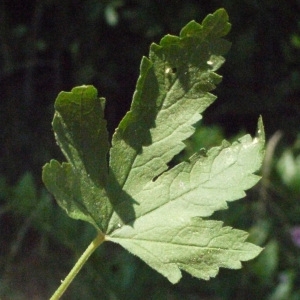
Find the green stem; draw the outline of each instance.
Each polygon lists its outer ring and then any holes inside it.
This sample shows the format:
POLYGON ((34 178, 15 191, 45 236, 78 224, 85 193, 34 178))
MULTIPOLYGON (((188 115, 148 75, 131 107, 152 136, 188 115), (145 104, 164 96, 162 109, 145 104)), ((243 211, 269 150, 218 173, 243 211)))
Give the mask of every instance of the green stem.
POLYGON ((55 300, 60 299, 60 298, 81 269, 88 259, 93 252, 97 249, 99 245, 103 243, 105 239, 105 237, 101 231, 91 243, 76 263, 67 276, 62 282, 58 289, 55 292, 50 299, 51 300, 55 300))

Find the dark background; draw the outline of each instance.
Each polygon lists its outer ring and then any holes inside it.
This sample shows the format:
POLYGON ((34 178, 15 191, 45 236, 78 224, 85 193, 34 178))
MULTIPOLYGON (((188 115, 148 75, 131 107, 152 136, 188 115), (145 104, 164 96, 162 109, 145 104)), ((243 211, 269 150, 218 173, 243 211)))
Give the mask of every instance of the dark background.
POLYGON ((10 0, 0 2, 0 216, 0 299, 44 299, 48 298, 96 233, 88 225, 69 219, 45 190, 41 180, 41 167, 52 158, 64 160, 55 142, 51 126, 54 100, 61 90, 69 90, 76 85, 93 84, 107 100, 106 116, 110 135, 129 107, 138 75, 141 56, 148 55, 149 43, 158 42, 167 33, 178 35, 181 28, 192 19, 201 22, 206 15, 221 7, 226 8, 233 26, 228 38, 232 43, 232 48, 226 58, 226 63, 219 72, 225 78, 214 92, 219 98, 204 114, 204 121, 189 145, 196 149, 198 145, 214 145, 224 138, 231 138, 244 132, 254 134, 259 114, 263 116, 268 142, 267 158, 262 171, 263 179, 259 185, 249 192, 246 199, 230 205, 230 210, 215 215, 226 223, 251 232, 250 239, 266 248, 263 254, 239 271, 221 270, 217 278, 207 282, 196 280, 185 274, 181 282, 174 286, 139 260, 115 245, 105 245, 98 250, 71 286, 65 299, 265 299, 273 300, 300 299, 300 228, 300 163, 298 135, 300 130, 300 1, 245 0, 241 1, 157 1, 153 0, 77 1, 59 1, 55 0, 27 1, 10 0))

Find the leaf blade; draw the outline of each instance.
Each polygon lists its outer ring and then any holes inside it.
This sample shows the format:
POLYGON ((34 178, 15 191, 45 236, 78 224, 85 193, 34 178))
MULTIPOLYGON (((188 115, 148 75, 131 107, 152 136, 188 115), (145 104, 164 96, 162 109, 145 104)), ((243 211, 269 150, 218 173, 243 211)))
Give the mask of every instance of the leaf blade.
POLYGON ((216 72, 224 62, 223 55, 228 51, 230 43, 223 39, 230 29, 227 13, 222 9, 210 15, 200 24, 192 21, 183 28, 179 37, 167 35, 157 44, 151 44, 149 58, 143 57, 139 77, 130 111, 125 116, 113 136, 108 167, 107 162, 108 145, 104 117, 104 99, 99 99, 95 88, 88 86, 77 87, 69 93, 61 93, 56 102, 56 110, 53 125, 57 140, 68 161, 62 164, 52 161, 44 167, 43 178, 47 187, 71 217, 88 221, 105 234, 105 240, 117 243, 138 256, 174 283, 180 279, 182 269, 199 278, 208 279, 216 275, 220 267, 241 268, 241 263, 258 255, 260 248, 245 241, 247 234, 242 231, 222 226, 222 222, 200 219, 211 215, 214 211, 227 208, 227 202, 237 200, 245 196, 245 191, 254 185, 260 178, 255 174, 261 165, 264 153, 264 131, 261 117, 258 126, 258 134, 256 138, 246 135, 233 144, 224 141, 221 146, 213 148, 206 153, 200 152, 191 157, 189 161, 183 162, 172 168, 167 167, 170 160, 184 148, 184 141, 194 133, 193 125, 202 118, 201 113, 217 98, 209 92, 222 80, 216 72))
POLYGON ((207 280, 217 275, 220 267, 235 269, 241 268, 241 261, 246 261, 252 259, 261 252, 261 248, 245 241, 248 235, 246 232, 228 227, 222 227, 222 221, 204 220, 200 218, 184 219, 186 218, 174 219, 167 217, 167 221, 159 222, 149 219, 142 224, 136 223, 137 230, 130 226, 125 226, 114 233, 107 239, 121 245, 132 253, 143 259, 147 264, 166 277, 173 283, 177 283, 181 277, 181 269, 198 278, 207 280))
POLYGON ((108 175, 107 164, 107 154, 109 146, 107 138, 106 123, 104 119, 104 108, 105 102, 103 98, 98 98, 96 89, 92 86, 82 86, 74 88, 71 92, 61 92, 58 96, 55 102, 55 113, 53 121, 53 127, 57 142, 69 163, 60 164, 56 161, 52 161, 44 166, 42 177, 47 188, 55 197, 62 208, 65 209, 70 217, 87 221, 94 225, 98 230, 105 231, 107 224, 107 220, 110 216, 113 210, 110 202, 106 194, 105 187, 108 175))
POLYGON ((97 90, 92 86, 82 86, 73 88, 71 92, 61 92, 58 96, 55 102, 55 115, 53 121, 53 127, 57 141, 67 159, 76 169, 84 171, 97 184, 101 184, 105 183, 108 171, 107 168, 107 155, 109 147, 108 140, 108 134, 106 128, 106 122, 104 119, 104 113, 105 99, 97 97, 97 90))
MULTIPOLYGON (((183 162, 164 173, 155 181, 150 181, 134 198, 137 203, 133 203, 135 213, 134 220, 127 219, 127 224, 139 218, 143 218, 147 214, 156 213, 163 216, 166 214, 176 214, 179 212, 187 217, 208 217, 215 211, 227 208, 227 202, 237 200, 246 196, 245 191, 257 183, 260 177, 254 174, 261 166, 264 155, 264 146, 265 140, 262 119, 260 118, 258 122, 257 137, 252 139, 250 135, 246 135, 232 145, 225 141, 221 146, 212 148, 207 152, 206 156, 196 155, 187 162, 183 162)), ((113 214, 111 218, 107 233, 112 232, 120 222, 117 214, 113 214)), ((121 210, 127 203, 123 202, 119 204, 121 210)))
MULTIPOLYGON (((193 124, 200 120, 202 112, 217 98, 209 93, 222 78, 214 72, 219 68, 224 60, 222 56, 229 50, 229 42, 219 38, 210 38, 209 30, 213 31, 213 24, 198 26, 195 35, 188 34, 190 27, 197 23, 193 22, 186 26, 181 37, 167 36, 161 40, 159 45, 151 44, 149 58, 143 58, 141 66, 141 74, 138 81, 131 108, 121 122, 113 137, 110 155, 110 162, 111 170, 118 179, 120 185, 131 195, 138 191, 148 182, 166 170, 168 162, 185 147, 183 141, 192 135, 194 131, 193 124), (139 166, 146 166, 148 172, 140 173, 139 166), (207 63, 213 55, 215 62, 213 66, 207 63), (121 161, 123 166, 119 168, 121 161)), ((214 13, 214 22, 228 23, 226 11, 222 10, 222 14, 214 13)))

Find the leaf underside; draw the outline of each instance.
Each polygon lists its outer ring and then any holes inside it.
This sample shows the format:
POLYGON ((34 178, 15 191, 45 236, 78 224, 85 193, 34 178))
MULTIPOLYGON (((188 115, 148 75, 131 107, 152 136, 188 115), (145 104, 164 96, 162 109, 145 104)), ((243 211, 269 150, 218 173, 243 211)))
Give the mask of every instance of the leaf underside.
POLYGON ((216 275, 220 267, 241 268, 241 261, 247 261, 258 255, 262 249, 245 241, 247 232, 222 226, 222 222, 201 219, 212 215, 214 211, 227 208, 227 202, 237 200, 245 196, 245 191, 258 182, 259 178, 255 173, 261 166, 264 150, 264 132, 261 118, 258 124, 258 135, 254 138, 247 134, 232 145, 224 140, 221 146, 210 149, 206 154, 196 153, 187 161, 170 168, 168 164, 185 146, 184 141, 194 133, 193 125, 201 119, 201 113, 217 98, 209 92, 222 80, 216 72, 224 61, 223 55, 230 49, 230 43, 222 38, 231 30, 225 9, 219 9, 213 14, 207 16, 201 24, 192 21, 183 28, 178 36, 166 35, 158 44, 151 44, 149 57, 142 58, 139 77, 130 110, 121 121, 112 138, 110 148, 104 117, 105 99, 97 97, 97 90, 91 86, 76 87, 70 92, 61 92, 56 100, 53 127, 56 139, 68 162, 62 163, 52 160, 43 167, 43 179, 47 187, 70 217, 89 222, 105 235, 105 239, 119 244, 143 260, 174 283, 180 281, 182 269, 198 278, 207 279, 216 275))

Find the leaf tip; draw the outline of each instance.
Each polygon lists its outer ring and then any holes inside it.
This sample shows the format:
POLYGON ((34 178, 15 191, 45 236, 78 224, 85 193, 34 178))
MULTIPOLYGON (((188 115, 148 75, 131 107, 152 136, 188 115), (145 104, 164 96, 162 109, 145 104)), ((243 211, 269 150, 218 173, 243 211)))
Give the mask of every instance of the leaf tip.
POLYGON ((80 96, 84 95, 89 98, 97 98, 98 92, 96 88, 92 85, 83 85, 75 87, 69 92, 63 91, 59 93, 55 101, 55 103, 54 105, 56 110, 58 110, 61 105, 65 105, 66 103, 70 101, 72 95, 75 96, 77 95, 80 96))
POLYGON ((209 14, 203 21, 202 23, 203 27, 208 29, 209 30, 214 27, 214 33, 213 31, 212 36, 217 37, 222 37, 228 34, 231 29, 231 25, 229 21, 229 17, 226 10, 223 8, 216 10, 213 14, 209 14))

